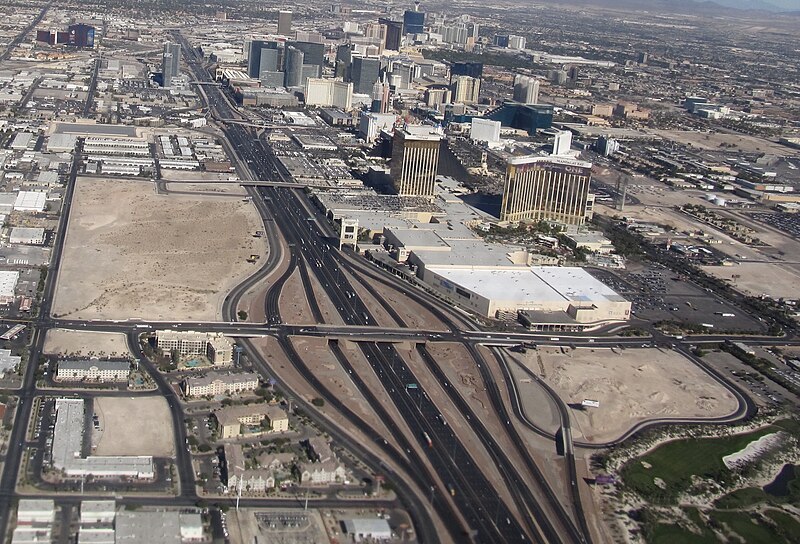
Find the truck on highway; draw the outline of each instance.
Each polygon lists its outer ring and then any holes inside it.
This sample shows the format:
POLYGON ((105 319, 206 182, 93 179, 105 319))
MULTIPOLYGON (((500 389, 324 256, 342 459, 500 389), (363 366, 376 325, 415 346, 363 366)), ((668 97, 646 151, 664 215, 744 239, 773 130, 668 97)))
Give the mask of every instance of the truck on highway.
POLYGON ((423 437, 424 437, 429 448, 432 447, 432 441, 430 437, 427 432, 423 432, 423 437))

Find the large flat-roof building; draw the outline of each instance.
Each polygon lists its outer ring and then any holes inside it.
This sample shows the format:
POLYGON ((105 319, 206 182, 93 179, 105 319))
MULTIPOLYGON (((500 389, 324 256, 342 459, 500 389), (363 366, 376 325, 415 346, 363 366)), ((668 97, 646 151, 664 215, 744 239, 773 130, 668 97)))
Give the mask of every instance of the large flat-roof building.
POLYGON ((486 317, 493 317, 500 313, 525 311, 543 314, 554 314, 549 321, 563 322, 566 315, 576 327, 587 328, 610 322, 623 321, 630 319, 631 303, 581 268, 577 267, 472 267, 463 265, 450 267, 442 266, 430 266, 426 268, 424 280, 438 293, 455 304, 486 317))
POLYGON ((513 158, 508 161, 500 216, 501 221, 515 222, 524 220, 537 221, 549 221, 573 225, 583 225, 593 212, 593 195, 589 194, 591 175, 591 163, 563 157, 526 156, 513 158))
POLYGON ((146 479, 152 479, 155 475, 155 468, 152 456, 82 456, 85 416, 83 399, 60 398, 55 401, 56 417, 52 447, 52 459, 53 467, 69 477, 124 477, 146 479))
POLYGON ((438 170, 439 156, 442 134, 440 129, 432 126, 406 126, 395 131, 392 149, 391 176, 395 192, 402 196, 414 196, 433 197, 436 177, 438 170))

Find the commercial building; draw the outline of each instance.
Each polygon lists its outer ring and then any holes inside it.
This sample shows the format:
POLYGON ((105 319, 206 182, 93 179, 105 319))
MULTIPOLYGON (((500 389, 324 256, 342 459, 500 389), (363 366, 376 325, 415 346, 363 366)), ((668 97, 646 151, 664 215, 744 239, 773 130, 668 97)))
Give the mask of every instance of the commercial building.
POLYGON ((15 211, 31 212, 40 212, 44 211, 46 204, 46 192, 40 191, 19 191, 15 199, 14 208, 15 211))
POLYGON ((116 544, 185 544, 191 542, 201 542, 205 540, 201 514, 172 511, 134 511, 122 510, 117 514, 115 523, 116 535, 116 544))
POLYGON ((631 303, 579 267, 486 267, 455 266, 451 267, 426 267, 424 281, 443 297, 464 308, 486 317, 494 317, 500 313, 526 311, 532 323, 588 328, 611 322, 624 321, 630 318, 631 303))
POLYGON ((350 75, 350 80, 353 84, 353 92, 360 94, 371 94, 377 81, 380 77, 381 62, 379 58, 374 58, 358 56, 352 56, 350 75))
POLYGON ((172 79, 180 75, 181 45, 177 43, 165 42, 162 57, 162 86, 168 88, 172 86, 172 79))
POLYGON ((501 106, 487 113, 486 117, 494 120, 501 121, 503 126, 527 131, 530 135, 534 135, 538 130, 550 128, 552 125, 553 111, 553 105, 533 104, 523 104, 512 102, 506 102, 501 106))
POLYGON ((82 456, 85 416, 83 399, 72 399, 60 398, 55 401, 56 419, 52 447, 52 463, 54 468, 61 471, 66 477, 123 477, 143 479, 152 479, 156 475, 152 456, 82 456))
POLYGON ((395 51, 399 51, 402 45, 403 29, 403 23, 400 21, 395 21, 381 17, 378 22, 386 27, 385 38, 385 49, 395 51))
POLYGON ((569 131, 558 131, 555 136, 553 146, 552 155, 559 156, 567 155, 571 149, 572 137, 572 133, 569 131))
POLYGON ((284 36, 287 36, 291 35, 292 29, 292 20, 293 12, 286 10, 279 10, 278 16, 277 33, 284 36))
POLYGON ((304 53, 303 64, 306 65, 316 67, 316 74, 310 77, 321 77, 324 64, 325 45, 321 43, 301 41, 290 41, 286 43, 286 47, 292 47, 304 53))
POLYGON ((222 439, 234 438, 244 434, 256 434, 264 432, 261 426, 262 422, 266 422, 270 432, 284 432, 289 430, 287 414, 280 407, 264 404, 257 405, 241 405, 225 407, 213 413, 220 428, 220 435, 222 439), (253 431, 248 430, 254 427, 258 427, 253 431))
POLYGON ((256 40, 252 40, 249 45, 248 60, 248 75, 252 78, 260 79, 263 72, 275 72, 279 71, 278 43, 273 41, 256 40))
POLYGON ((17 524, 53 523, 55 515, 55 507, 53 499, 20 499, 17 508, 17 524))
POLYGON ((157 347, 167 354, 176 349, 180 356, 197 355, 205 355, 216 365, 228 365, 232 363, 233 346, 231 342, 220 333, 202 333, 191 331, 156 330, 157 347))
POLYGON ((346 83, 342 81, 333 79, 310 78, 305 80, 305 88, 304 92, 306 105, 311 106, 336 107, 348 110, 352 108, 353 83, 346 83))
POLYGON ((63 381, 78 381, 115 382, 127 382, 130 371, 130 362, 123 361, 76 360, 78 361, 59 361, 56 375, 56 380, 63 381))
POLYGON ((440 129, 430 126, 408 126, 395 130, 392 148, 391 173, 392 181, 396 194, 403 196, 413 196, 434 197, 435 180, 438 170, 439 156, 442 134, 440 129))
POLYGON ((359 120, 359 137, 363 138, 366 142, 370 143, 374 142, 382 131, 391 132, 397 119, 396 114, 382 113, 373 113, 361 112, 359 120))
POLYGON ((190 397, 212 396, 225 394, 231 395, 246 391, 253 391, 259 387, 259 378, 257 374, 253 373, 236 373, 224 374, 213 372, 207 374, 199 377, 189 377, 181 383, 185 396, 190 397))
POLYGON ((15 293, 20 274, 20 271, 0 271, 0 304, 4 305, 12 303, 15 298, 15 293))
POLYGON ((82 525, 97 524, 113 524, 116 516, 116 508, 114 500, 87 500, 81 502, 80 511, 80 522, 82 525))
POLYGON ((463 75, 475 78, 482 78, 483 67, 483 63, 475 62, 455 62, 451 67, 450 74, 451 72, 451 77, 456 76, 463 75))
POLYGON ((583 225, 593 212, 593 195, 589 195, 592 163, 561 157, 525 156, 508 160, 500 217, 501 221, 515 222, 524 220, 539 221, 550 221, 573 225, 583 225))
POLYGON ((471 120, 470 139, 479 142, 485 142, 492 144, 500 142, 501 122, 476 117, 471 120))
POLYGON ((422 34, 424 31, 425 13, 415 10, 406 10, 404 13, 403 25, 405 34, 422 34))
POLYGON ((481 85, 481 79, 466 76, 454 76, 451 84, 452 100, 454 103, 473 104, 478 103, 481 85))
POLYGON ((15 371, 18 368, 21 361, 21 356, 17 356, 11 355, 11 349, 0 349, 0 378, 4 377, 6 373, 15 371))
POLYGON ((9 237, 9 242, 12 244, 39 245, 43 245, 45 234, 44 228, 35 228, 13 227, 9 237))
POLYGON ((537 104, 538 102, 540 84, 538 78, 517 74, 514 79, 514 90, 513 97, 514 101, 523 104, 537 104))
POLYGON ((68 44, 73 46, 80 47, 93 48, 95 41, 95 27, 84 24, 76 24, 68 26, 68 44))
POLYGON ((287 46, 285 49, 284 76, 284 87, 296 87, 303 84, 304 52, 292 46, 287 46))
POLYGON ((394 538, 391 528, 385 519, 377 518, 356 518, 354 519, 347 519, 342 521, 345 532, 353 542, 357 543, 366 541, 371 542, 392 540, 394 538))

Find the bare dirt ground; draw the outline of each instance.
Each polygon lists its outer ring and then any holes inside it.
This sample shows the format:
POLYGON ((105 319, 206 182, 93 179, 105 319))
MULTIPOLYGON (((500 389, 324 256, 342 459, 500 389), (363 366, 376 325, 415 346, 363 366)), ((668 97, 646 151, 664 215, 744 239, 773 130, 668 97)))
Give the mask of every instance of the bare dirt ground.
POLYGON ((224 195, 232 197, 242 197, 247 196, 246 189, 235 183, 202 183, 180 182, 168 182, 166 185, 168 191, 173 192, 188 192, 200 194, 209 193, 215 195, 224 195))
POLYGON ((800 271, 797 267, 784 265, 776 263, 740 263, 730 267, 702 267, 704 271, 726 280, 735 288, 740 291, 753 296, 767 295, 774 298, 800 298, 800 271))
POLYGON ((202 171, 203 172, 163 169, 162 172, 162 178, 166 181, 212 181, 229 182, 234 187, 239 187, 238 183, 239 181, 235 173, 221 173, 202 171))
POLYGON ((301 275, 299 270, 295 270, 285 283, 281 291, 279 299, 279 307, 281 314, 282 322, 290 324, 311 324, 315 321, 304 292, 301 275))
POLYGON ((135 317, 154 320, 164 319, 211 320, 217 319, 223 296, 238 282, 252 272, 253 265, 245 261, 252 254, 265 255, 267 249, 263 240, 251 237, 251 233, 262 227, 256 210, 247 202, 176 195, 156 195, 152 184, 138 181, 78 178, 53 308, 54 315, 79 319, 123 319, 135 317))
POLYGON ((580 404, 585 398, 600 402, 600 408, 576 409, 571 410, 575 436, 590 442, 606 442, 618 437, 638 422, 650 419, 682 417, 716 417, 726 415, 734 411, 737 405, 733 396, 687 359, 675 352, 658 349, 575 349, 549 347, 529 351, 525 354, 513 354, 514 358, 525 363, 532 371, 544 379, 567 404, 580 404))
POLYGON ((121 333, 83 331, 70 329, 51 329, 47 331, 43 352, 48 355, 97 356, 126 356, 130 355, 128 348, 125 334, 121 333))
POLYGON ((157 457, 170 457, 174 455, 173 430, 165 398, 154 396, 138 396, 136 397, 99 397, 94 399, 94 411, 99 416, 101 431, 92 431, 92 443, 98 445, 92 453, 96 455, 151 455, 157 457), (135 413, 137 417, 130 417, 135 413))
POLYGON ((704 133, 691 131, 647 129, 647 132, 681 144, 690 145, 701 150, 720 151, 721 144, 730 145, 730 149, 750 153, 760 152, 769 154, 786 155, 796 154, 792 149, 782 145, 762 138, 736 133, 704 133))
POLYGON ((359 282, 353 278, 351 274, 345 272, 345 276, 348 280, 358 296, 362 300, 369 311, 379 325, 385 327, 395 327, 399 325, 391 316, 375 297, 359 282))
POLYGON ((439 331, 444 331, 448 328, 428 310, 408 297, 378 282, 373 282, 372 285, 376 289, 377 293, 390 303, 406 323, 409 328, 414 328, 439 331))

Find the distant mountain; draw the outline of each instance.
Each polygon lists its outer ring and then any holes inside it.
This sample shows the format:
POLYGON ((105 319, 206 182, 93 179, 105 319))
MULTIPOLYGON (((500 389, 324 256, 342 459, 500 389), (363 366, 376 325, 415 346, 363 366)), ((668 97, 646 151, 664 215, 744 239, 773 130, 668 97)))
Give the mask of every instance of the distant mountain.
POLYGON ((771 0, 767 1, 763 0, 713 0, 715 3, 725 7, 742 10, 754 10, 776 12, 800 9, 800 1, 796 0, 771 0))

